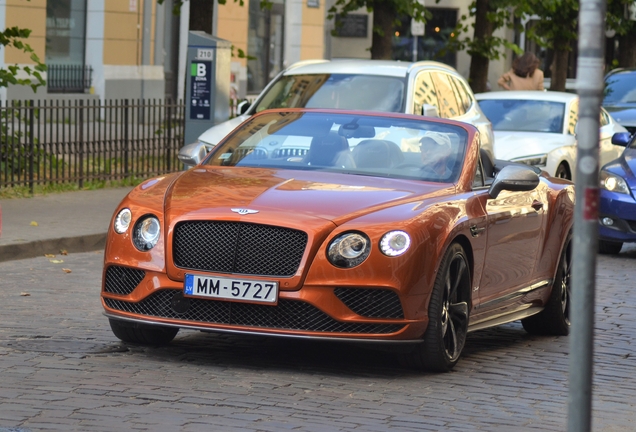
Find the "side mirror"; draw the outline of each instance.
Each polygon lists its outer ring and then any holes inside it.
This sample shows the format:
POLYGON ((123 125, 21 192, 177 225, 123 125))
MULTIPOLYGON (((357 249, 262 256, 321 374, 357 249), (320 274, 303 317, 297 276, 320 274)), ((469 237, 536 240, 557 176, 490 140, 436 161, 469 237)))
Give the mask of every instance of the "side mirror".
POLYGON ((439 117, 439 113, 437 107, 428 104, 424 104, 423 106, 422 104, 422 110, 421 114, 424 116, 433 117, 439 117))
POLYGON ((497 174, 489 190, 489 194, 492 199, 496 198, 502 190, 514 191, 529 191, 535 189, 538 185, 540 180, 538 175, 532 168, 521 165, 507 165, 497 174))
POLYGON ((628 132, 618 132, 613 135, 611 139, 611 143, 616 145, 625 147, 629 143, 631 138, 631 134, 628 132))
POLYGON ((245 113, 250 108, 251 104, 249 101, 245 100, 243 101, 241 101, 237 106, 237 111, 238 115, 241 115, 245 113))
POLYGON ((178 159, 186 165, 186 169, 199 164, 205 157, 214 146, 204 143, 200 142, 195 143, 186 145, 181 148, 178 154, 178 159))

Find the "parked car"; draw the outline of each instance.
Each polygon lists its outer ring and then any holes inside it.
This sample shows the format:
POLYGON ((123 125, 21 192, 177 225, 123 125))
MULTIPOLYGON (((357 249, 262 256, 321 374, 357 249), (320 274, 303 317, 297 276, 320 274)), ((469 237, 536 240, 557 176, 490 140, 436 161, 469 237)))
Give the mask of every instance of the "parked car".
MULTIPOLYGON (((385 112, 399 112, 445 118, 466 122, 474 125, 480 130, 481 146, 493 155, 493 132, 490 122, 481 111, 467 82, 455 69, 442 63, 425 61, 415 63, 392 61, 364 60, 312 60, 294 64, 279 74, 263 91, 251 106, 246 101, 239 105, 239 116, 212 127, 202 134, 196 143, 186 145, 181 151, 179 157, 183 162, 192 159, 197 163, 215 145, 237 126, 251 116, 266 109, 279 108, 324 108, 366 110, 385 112)), ((186 162, 186 167, 192 166, 186 162)))
POLYGON ((602 167, 600 171, 599 228, 599 252, 605 254, 618 254, 624 243, 636 242, 636 178, 636 136, 631 136, 627 133, 617 133, 613 138, 614 144, 626 146, 620 157, 602 167))
POLYGON ((614 117, 617 122, 623 126, 633 135, 636 130, 636 69, 615 69, 606 75, 605 80, 604 98, 601 105, 614 117))
MULTIPOLYGON (((494 152, 495 158, 519 162, 535 166, 547 171, 550 175, 575 181, 576 162, 576 125, 578 121, 578 96, 573 93, 545 91, 503 91, 477 94, 476 97, 482 110, 492 122, 495 136, 494 152)), ((615 133, 626 131, 605 110, 601 109, 600 124, 600 160, 602 165, 614 159, 623 151, 622 147, 612 144, 611 139, 615 133)))
POLYGON ((156 344, 171 342, 180 328, 261 335, 407 344, 402 357, 407 364, 438 371, 450 370, 460 358, 467 332, 521 319, 527 332, 564 335, 569 331, 570 266, 574 192, 572 184, 522 164, 492 161, 486 150, 479 149, 477 129, 466 123, 402 114, 353 111, 286 109, 264 111, 255 115, 218 144, 196 168, 145 181, 129 193, 115 211, 106 243, 101 299, 114 334, 125 342, 156 344), (308 144, 309 152, 296 156, 291 150, 308 144))

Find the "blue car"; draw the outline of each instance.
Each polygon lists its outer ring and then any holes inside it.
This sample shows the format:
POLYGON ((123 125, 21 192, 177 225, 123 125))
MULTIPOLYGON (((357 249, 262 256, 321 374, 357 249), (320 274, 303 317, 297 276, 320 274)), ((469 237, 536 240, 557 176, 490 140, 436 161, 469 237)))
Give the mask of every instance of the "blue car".
POLYGON ((612 138, 612 144, 627 146, 620 157, 610 162, 602 167, 600 173, 599 234, 599 252, 603 254, 618 254, 625 242, 636 242, 636 133, 633 137, 627 132, 618 132, 612 138))
POLYGON ((602 105, 620 125, 624 127, 633 135, 636 131, 636 69, 615 69, 606 75, 605 80, 605 84, 604 97, 602 105))

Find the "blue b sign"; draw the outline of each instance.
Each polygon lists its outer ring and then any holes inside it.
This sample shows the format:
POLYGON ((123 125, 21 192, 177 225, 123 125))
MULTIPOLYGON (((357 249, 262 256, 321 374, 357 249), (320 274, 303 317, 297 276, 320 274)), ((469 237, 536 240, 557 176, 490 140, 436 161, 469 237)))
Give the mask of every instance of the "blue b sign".
POLYGON ((191 66, 190 119, 197 120, 209 120, 211 104, 210 102, 212 73, 210 61, 192 61, 191 66))

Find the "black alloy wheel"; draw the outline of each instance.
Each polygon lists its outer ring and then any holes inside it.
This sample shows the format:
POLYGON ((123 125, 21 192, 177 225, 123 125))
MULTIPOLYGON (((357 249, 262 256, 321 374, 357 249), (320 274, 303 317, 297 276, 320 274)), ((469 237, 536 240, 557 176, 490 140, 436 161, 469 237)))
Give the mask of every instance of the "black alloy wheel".
POLYGON ((570 171, 566 163, 561 163, 558 167, 555 173, 555 177, 564 179, 571 180, 572 178, 570 171))
POLYGON ((537 314, 529 317, 522 320, 522 324, 525 330, 530 334, 551 335, 568 335, 570 328, 570 307, 572 290, 571 285, 572 259, 572 241, 570 232, 566 239, 558 265, 550 296, 544 310, 537 314))
POLYGON ((441 262, 432 292, 429 307, 429 323, 421 344, 412 352, 405 354, 404 362, 409 366, 432 371, 443 372, 450 371, 458 361, 466 341, 469 313, 468 315, 471 280, 469 264, 465 253, 461 245, 455 243, 450 246, 441 262))

